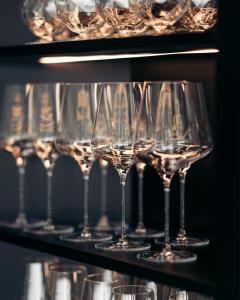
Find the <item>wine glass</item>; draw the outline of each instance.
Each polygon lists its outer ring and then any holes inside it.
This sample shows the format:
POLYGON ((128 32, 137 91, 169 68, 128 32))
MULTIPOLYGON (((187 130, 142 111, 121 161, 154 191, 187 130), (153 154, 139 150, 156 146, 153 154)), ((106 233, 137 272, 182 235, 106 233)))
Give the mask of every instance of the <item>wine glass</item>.
POLYGON ((103 0, 96 0, 99 4, 101 13, 105 19, 107 24, 112 27, 112 33, 113 37, 128 37, 134 35, 140 34, 145 32, 147 28, 143 22, 141 14, 144 9, 140 1, 118 0, 119 1, 103 0))
POLYGON ((192 32, 196 31, 199 32, 208 30, 216 24, 218 16, 218 7, 217 0, 191 0, 190 6, 186 12, 174 25, 171 29, 176 32, 180 32, 183 31, 188 32, 192 32))
POLYGON ((112 28, 106 24, 104 18, 100 12, 100 9, 97 1, 93 0, 84 1, 72 0, 54 0, 57 7, 59 17, 63 20, 67 27, 73 32, 78 34, 78 39, 84 39, 99 38, 112 35, 112 28))
MULTIPOLYGON (((200 238, 187 235, 185 228, 185 181, 187 173, 191 166, 193 162, 189 162, 191 163, 183 164, 182 168, 178 171, 180 179, 180 226, 178 234, 176 239, 171 240, 171 245, 175 247, 198 247, 207 246, 209 243, 209 239, 205 238, 200 238)), ((205 101, 203 89, 201 84, 196 84, 196 88, 186 90, 188 97, 192 98, 197 96, 198 97, 205 101)), ((208 118, 206 113, 205 115, 206 108, 203 106, 204 109, 201 114, 205 114, 204 118, 205 126, 206 127, 209 127, 209 123, 208 118)), ((201 158, 205 157, 211 150, 210 147, 208 152, 204 152, 201 158)), ((207 129, 210 141, 211 139, 211 132, 209 128, 207 129)), ((157 243, 162 241, 156 241, 157 243)))
POLYGON ((187 164, 191 164, 204 156, 212 150, 212 140, 211 133, 207 118, 207 114, 203 97, 199 90, 201 87, 201 83, 194 83, 182 81, 176 82, 150 82, 146 83, 146 94, 149 98, 153 106, 152 112, 153 135, 155 143, 154 147, 147 153, 139 153, 147 158, 163 180, 165 197, 165 238, 163 250, 154 252, 150 251, 138 255, 139 259, 157 263, 182 263, 195 261, 198 257, 194 254, 186 251, 173 251, 170 244, 169 229, 169 201, 171 180, 176 173, 187 164))
POLYGON ((136 106, 134 100, 134 89, 132 83, 121 83, 103 83, 102 88, 101 95, 97 113, 93 136, 93 144, 97 156, 111 162, 117 171, 120 177, 122 214, 121 229, 120 237, 117 241, 100 243, 95 245, 96 249, 110 251, 131 252, 149 249, 150 245, 144 241, 131 241, 126 238, 126 213, 125 208, 126 204, 125 193, 126 179, 129 171, 136 161, 134 150, 134 138, 136 123, 136 106))
POLYGON ((143 22, 148 28, 147 33, 152 35, 168 33, 168 27, 172 26, 181 17, 185 14, 188 9, 190 5, 190 0, 166 0, 162 1, 154 0, 145 0, 141 1, 135 1, 140 2, 137 7, 142 18, 143 22))
MULTIPOLYGON (((149 149, 152 145, 152 141, 150 141, 151 133, 152 128, 148 122, 149 118, 150 108, 150 103, 145 95, 145 90, 144 92, 145 87, 143 83, 139 82, 134 82, 135 97, 135 101, 137 113, 138 123, 138 132, 135 143, 136 141, 135 149, 137 151, 138 146, 142 152, 144 148, 149 149)), ((160 237, 164 237, 164 232, 158 231, 153 229, 147 228, 144 224, 143 215, 144 217, 143 200, 143 182, 144 172, 146 165, 145 161, 138 160, 135 164, 138 176, 138 223, 136 229, 132 232, 128 234, 128 237, 134 239, 148 239, 160 237)))
POLYGON ((100 90, 100 84, 96 83, 94 84, 88 83, 64 84, 63 90, 61 114, 58 126, 58 135, 56 145, 59 151, 64 154, 73 157, 78 164, 83 174, 84 182, 84 200, 83 198, 84 208, 83 223, 81 232, 67 235, 62 235, 60 238, 67 241, 74 242, 89 242, 109 240, 112 238, 112 235, 104 233, 91 231, 89 227, 88 202, 89 200, 88 193, 89 177, 92 166, 95 160, 94 152, 91 143, 94 121, 96 113, 98 97, 100 90))
POLYGON ((114 300, 155 300, 154 293, 152 289, 148 287, 144 286, 132 285, 127 285, 123 286, 120 286, 112 288, 111 298, 109 299, 114 300))
POLYGON ((55 146, 57 122, 59 115, 59 109, 60 103, 59 94, 60 96, 59 88, 59 84, 49 84, 44 83, 40 84, 33 84, 30 89, 29 96, 31 102, 33 106, 33 111, 31 128, 35 137, 34 146, 34 150, 41 161, 46 171, 47 179, 47 209, 46 213, 47 215, 46 224, 39 228, 25 230, 30 233, 39 235, 56 234, 72 232, 74 227, 61 225, 54 224, 52 216, 52 184, 53 170, 56 162, 59 156, 59 154, 55 146))
POLYGON ((110 272, 109 276, 104 276, 104 274, 91 274, 85 277, 84 282, 84 286, 83 299, 86 300, 105 300, 110 299, 111 293, 111 291, 114 286, 121 285, 123 280, 121 276, 118 273, 114 272, 110 272))
POLYGON ((0 128, 1 134, 1 143, 4 149, 12 154, 15 160, 19 175, 19 201, 17 217, 14 222, 1 222, 1 225, 11 228, 26 228, 37 227, 43 225, 45 221, 28 221, 26 217, 25 206, 25 195, 24 191, 26 167, 28 157, 34 154, 33 148, 34 135, 31 128, 32 107, 28 97, 30 85, 28 84, 14 84, 6 86, 3 99, 1 110, 0 128))
POLYGON ((48 284, 49 288, 48 294, 49 296, 48 300, 68 300, 72 299, 77 300, 82 300, 83 285, 84 279, 87 275, 86 267, 78 264, 69 264, 63 263, 65 264, 52 264, 49 269, 49 280, 48 284))
POLYGON ((169 299, 170 300, 213 300, 213 298, 211 297, 206 296, 198 293, 190 292, 182 290, 176 289, 172 289, 169 299))
POLYGON ((58 16, 56 6, 53 0, 24 0, 22 7, 22 15, 23 19, 30 31, 35 35, 41 39, 41 40, 46 42, 56 40, 56 41, 65 40, 71 37, 72 35, 71 31, 67 28, 63 21, 58 16))

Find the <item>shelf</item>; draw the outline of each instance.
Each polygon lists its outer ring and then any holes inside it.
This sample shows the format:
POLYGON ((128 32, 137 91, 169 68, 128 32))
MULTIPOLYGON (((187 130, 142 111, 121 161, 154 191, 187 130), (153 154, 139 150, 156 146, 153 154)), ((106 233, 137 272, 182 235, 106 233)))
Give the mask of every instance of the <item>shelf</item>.
POLYGON ((48 43, 36 43, 21 45, 0 47, 0 57, 10 57, 54 55, 80 55, 113 54, 146 53, 168 53, 188 51, 210 48, 216 48, 217 42, 216 34, 215 30, 211 30, 203 33, 181 33, 158 36, 146 36, 116 39, 104 39, 80 41, 71 41, 48 43))
POLYGON ((74 244, 61 241, 56 237, 36 237, 16 230, 0 228, 0 240, 6 242, 21 246, 35 250, 41 251, 58 256, 93 265, 144 278, 151 280, 185 289, 212 295, 215 289, 214 276, 213 254, 214 252, 213 246, 197 251, 198 255, 198 261, 192 264, 178 265, 159 265, 151 264, 137 260, 136 258, 136 254, 129 254, 106 252, 96 250, 93 243, 74 244))

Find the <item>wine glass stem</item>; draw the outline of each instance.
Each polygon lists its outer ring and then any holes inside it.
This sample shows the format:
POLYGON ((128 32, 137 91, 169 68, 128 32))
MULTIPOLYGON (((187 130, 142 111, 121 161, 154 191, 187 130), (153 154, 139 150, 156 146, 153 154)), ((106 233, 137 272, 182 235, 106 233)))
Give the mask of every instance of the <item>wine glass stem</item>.
POLYGON ((102 201, 101 210, 101 216, 106 215, 107 211, 107 191, 106 187, 107 181, 106 182, 107 176, 107 167, 105 167, 101 169, 101 203, 102 201))
POLYGON ((169 232, 170 222, 170 184, 168 183, 164 183, 165 208, 164 207, 165 221, 164 229, 165 233, 165 247, 171 248, 170 247, 170 236, 169 232))
POLYGON ((123 242, 126 238, 126 197, 125 192, 126 182, 126 178, 125 176, 121 176, 120 182, 121 186, 121 208, 122 212, 121 225, 121 236, 120 238, 123 242))
POLYGON ((180 180, 180 232, 183 233, 185 232, 185 184, 186 172, 179 172, 180 180))
POLYGON ((50 226, 53 222, 52 217, 52 178, 53 174, 52 170, 47 170, 47 222, 50 226))
POLYGON ((142 226, 144 225, 143 218, 143 171, 139 171, 138 174, 138 227, 142 226))
POLYGON ((23 165, 19 167, 18 166, 19 178, 19 207, 18 216, 21 217, 25 217, 25 196, 24 192, 25 178, 25 166, 23 165))
POLYGON ((84 175, 84 217, 83 228, 86 230, 88 230, 89 226, 89 222, 88 209, 88 197, 89 181, 89 175, 84 175))

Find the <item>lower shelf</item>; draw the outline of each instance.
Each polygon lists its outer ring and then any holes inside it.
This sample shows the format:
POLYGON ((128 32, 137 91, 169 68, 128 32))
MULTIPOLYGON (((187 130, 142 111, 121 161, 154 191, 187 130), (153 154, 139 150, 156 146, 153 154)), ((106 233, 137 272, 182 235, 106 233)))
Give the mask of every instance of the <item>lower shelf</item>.
MULTIPOLYGON (((214 242, 211 240, 211 246, 195 251, 198 255, 198 260, 196 263, 180 265, 161 265, 151 264, 137 259, 135 254, 105 252, 96 250, 93 243, 87 243, 75 244, 61 241, 56 237, 51 236, 37 237, 23 232, 19 230, 0 228, 0 240, 6 242, 58 256, 112 270, 143 278, 189 290, 206 294, 214 295, 215 286, 214 273, 214 242)), ((154 245, 151 247, 154 249, 154 245)))

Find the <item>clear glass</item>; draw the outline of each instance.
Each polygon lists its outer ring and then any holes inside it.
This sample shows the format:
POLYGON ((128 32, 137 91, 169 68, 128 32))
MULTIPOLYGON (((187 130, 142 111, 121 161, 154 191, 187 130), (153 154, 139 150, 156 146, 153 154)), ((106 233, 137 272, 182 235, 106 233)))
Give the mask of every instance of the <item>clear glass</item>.
POLYGON ((65 264, 54 264, 50 266, 49 271, 49 280, 48 285, 49 291, 48 293, 49 295, 48 300, 82 300, 83 286, 84 279, 87 275, 86 267, 76 264, 69 264, 63 263, 65 264))
POLYGON ((67 27, 73 32, 78 34, 78 39, 85 39, 100 38, 112 35, 112 29, 105 22, 104 18, 100 12, 100 9, 97 1, 93 0, 54 0, 57 7, 59 17, 63 20, 67 27))
POLYGON ((57 41, 69 39, 73 35, 58 15, 56 7, 54 0, 24 0, 22 6, 22 15, 23 19, 30 31, 42 41, 48 42, 51 41, 57 41))
POLYGON ((170 300, 213 300, 213 298, 211 297, 206 296, 196 293, 181 290, 173 289, 172 290, 169 299, 170 300))
POLYGON ((138 175, 138 222, 137 226, 134 231, 129 233, 128 237, 132 239, 148 239, 159 238, 164 236, 164 232, 155 230, 156 229, 147 228, 144 224, 144 217, 143 196, 143 186, 144 170, 146 166, 147 165, 143 162, 139 161, 136 165, 136 167, 138 175))
POLYGON ((101 0, 96 1, 99 3, 101 13, 112 30, 112 37, 127 37, 144 33, 147 28, 144 23, 142 17, 141 13, 143 12, 144 6, 138 1, 121 0, 117 1, 113 1, 107 0, 108 1, 101 0))
POLYGON ((61 239, 72 242, 89 242, 110 240, 113 235, 92 231, 89 226, 88 203, 89 199, 88 194, 88 185, 90 172, 95 159, 94 151, 91 142, 94 122, 96 113, 98 97, 100 90, 100 85, 96 83, 69 84, 62 85, 63 92, 62 95, 62 104, 56 144, 58 150, 65 155, 72 156, 78 164, 83 174, 84 181, 83 218, 83 223, 81 232, 68 235, 62 235, 61 239))
POLYGON ((147 28, 147 34, 156 35, 168 33, 168 28, 173 25, 185 14, 188 9, 190 5, 190 0, 167 0, 163 1, 153 0, 154 1, 146 0, 140 0, 135 2, 139 5, 137 5, 137 9, 139 9, 143 22, 147 28))
POLYGON ((188 169, 189 170, 190 166, 186 167, 179 170, 180 184, 180 226, 178 234, 176 238, 176 239, 171 240, 171 245, 175 247, 187 247, 191 248, 207 246, 209 243, 209 239, 190 236, 187 235, 185 225, 185 181, 187 173, 188 169))
POLYGON ((172 30, 176 32, 192 32, 196 31, 198 32, 205 31, 209 29, 214 26, 217 22, 218 16, 218 7, 217 0, 191 0, 191 4, 187 11, 186 12, 170 30, 172 30))
POLYGON ((106 242, 94 245, 98 249, 108 251, 114 251, 127 252, 145 250, 150 248, 149 244, 143 241, 131 241, 126 238, 126 202, 125 191, 127 174, 136 161, 134 150, 134 138, 136 123, 136 107, 134 99, 134 88, 132 83, 104 83, 102 86, 102 90, 95 124, 92 143, 95 148, 96 155, 112 163, 120 176, 121 196, 122 219, 121 220, 121 231, 119 239, 113 242, 106 242))
POLYGON ((208 154, 212 148, 212 138, 203 95, 203 91, 201 83, 193 83, 184 81, 180 82, 146 82, 146 96, 151 102, 152 108, 149 122, 152 124, 152 135, 154 139, 154 146, 146 152, 139 150, 139 158, 144 159, 152 164, 163 181, 165 197, 165 237, 163 249, 160 251, 146 252, 138 255, 138 258, 152 262, 159 263, 183 263, 195 261, 197 258, 196 254, 185 251, 178 251, 172 250, 170 243, 169 212, 169 202, 171 181, 175 173, 186 165, 191 164, 208 154))
POLYGON ((91 274, 87 276, 84 280, 84 288, 83 299, 86 300, 101 300, 110 299, 111 293, 112 288, 121 284, 123 279, 119 274, 114 272, 111 272, 107 274, 111 276, 105 276, 102 274, 91 274))
POLYGON ((46 223, 44 226, 34 229, 27 229, 26 231, 30 233, 39 235, 56 234, 72 232, 74 227, 54 224, 52 216, 52 183, 53 171, 56 161, 59 157, 59 153, 55 147, 57 121, 59 116, 60 95, 59 90, 59 84, 34 84, 30 87, 29 98, 33 106, 33 112, 31 122, 31 129, 33 132, 35 137, 34 144, 34 151, 42 162, 47 174, 47 200, 46 223))
POLYGON ((152 289, 148 287, 144 286, 130 285, 127 285, 123 286, 119 286, 112 289, 111 298, 109 299, 114 300, 155 300, 154 293, 152 289))
POLYGON ((47 287, 47 283, 49 274, 49 270, 50 264, 54 263, 54 259, 50 259, 49 257, 27 257, 26 260, 25 267, 24 282, 22 298, 20 299, 29 300, 46 300, 48 292, 47 287))
POLYGON ((32 113, 32 107, 28 98, 29 88, 28 84, 15 84, 6 86, 3 98, 1 105, 0 134, 1 143, 4 149, 12 154, 15 160, 19 176, 19 200, 17 217, 14 222, 2 222, 1 225, 11 228, 26 228, 37 227, 43 225, 45 221, 35 220, 27 220, 25 208, 25 177, 27 160, 29 156, 33 155, 34 151, 34 138, 33 133, 31 130, 31 121, 30 117, 32 113))

